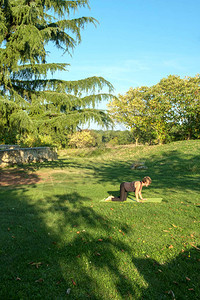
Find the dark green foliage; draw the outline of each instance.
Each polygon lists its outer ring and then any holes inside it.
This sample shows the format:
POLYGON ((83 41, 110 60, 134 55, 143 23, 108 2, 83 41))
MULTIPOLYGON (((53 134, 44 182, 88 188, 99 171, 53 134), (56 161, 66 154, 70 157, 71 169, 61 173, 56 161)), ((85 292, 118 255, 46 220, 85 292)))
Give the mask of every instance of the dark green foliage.
POLYGON ((92 120, 102 125, 108 125, 110 120, 106 113, 95 109, 95 104, 103 99, 108 99, 112 96, 110 94, 100 93, 103 87, 107 87, 110 93, 113 89, 112 85, 103 78, 97 76, 76 81, 69 81, 49 79, 49 75, 57 71, 65 71, 68 64, 58 63, 47 63, 47 52, 46 47, 49 43, 53 43, 57 49, 59 49, 64 53, 70 54, 81 40, 81 30, 85 28, 87 24, 91 24, 96 25, 97 21, 91 17, 84 17, 71 19, 70 14, 82 7, 88 7, 88 0, 67 1, 41 0, 17 0, 5 1, 0 1, 0 41, 1 45, 0 52, 0 109, 1 121, 0 125, 3 129, 1 142, 7 142, 6 135, 14 142, 21 140, 31 135, 37 139, 38 135, 45 136, 51 136, 52 140, 55 144, 64 146, 67 142, 67 133, 75 130, 77 126, 86 122, 92 120))
POLYGON ((117 130, 118 131, 113 130, 109 130, 105 131, 101 130, 97 130, 95 131, 94 131, 97 135, 101 137, 101 140, 103 144, 110 143, 112 144, 112 141, 115 140, 114 144, 115 143, 119 145, 126 145, 134 143, 134 138, 133 133, 132 133, 128 130, 123 131, 117 130))

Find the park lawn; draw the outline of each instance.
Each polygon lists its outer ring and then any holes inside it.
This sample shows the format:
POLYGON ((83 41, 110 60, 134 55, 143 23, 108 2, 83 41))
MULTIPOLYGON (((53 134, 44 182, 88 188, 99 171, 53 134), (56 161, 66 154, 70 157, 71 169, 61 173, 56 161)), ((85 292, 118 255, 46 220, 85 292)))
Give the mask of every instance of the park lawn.
POLYGON ((200 140, 171 143, 167 145, 133 147, 127 146, 99 150, 72 150, 60 152, 59 161, 32 165, 24 168, 25 174, 34 173, 37 177, 44 175, 45 179, 36 184, 0 187, 0 271, 0 299, 193 299, 199 299, 200 291, 200 217, 200 140), (143 190, 143 197, 148 198, 163 198, 162 203, 105 203, 100 201, 109 195, 118 195, 119 185, 122 181, 130 181, 143 178, 146 174, 152 178, 151 186, 143 190), (136 161, 143 161, 148 168, 147 170, 133 170, 129 167, 136 161))

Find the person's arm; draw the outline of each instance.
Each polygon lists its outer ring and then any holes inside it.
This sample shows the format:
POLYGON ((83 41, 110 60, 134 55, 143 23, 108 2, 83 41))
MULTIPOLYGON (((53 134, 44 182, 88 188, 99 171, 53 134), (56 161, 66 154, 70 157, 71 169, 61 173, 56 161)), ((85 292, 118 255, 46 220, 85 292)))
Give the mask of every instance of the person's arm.
POLYGON ((141 200, 143 200, 142 193, 141 195, 142 186, 140 181, 136 181, 135 184, 135 193, 136 201, 139 202, 139 196, 141 200))

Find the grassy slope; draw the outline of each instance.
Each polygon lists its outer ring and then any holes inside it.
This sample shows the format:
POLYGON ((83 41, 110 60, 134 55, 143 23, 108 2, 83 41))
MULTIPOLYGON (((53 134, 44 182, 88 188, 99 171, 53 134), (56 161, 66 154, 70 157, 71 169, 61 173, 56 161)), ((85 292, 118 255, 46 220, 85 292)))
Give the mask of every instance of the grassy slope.
POLYGON ((200 210, 200 141, 185 141, 162 146, 140 147, 119 147, 101 155, 88 157, 86 151, 65 151, 57 162, 35 165, 35 175, 39 171, 49 173, 49 179, 41 184, 14 188, 8 187, 0 188, 0 258, 0 299, 148 299, 198 299, 200 294, 200 250, 200 220, 199 216, 200 210), (163 203, 103 203, 99 201, 110 194, 117 196, 120 182, 141 179, 146 175, 152 178, 152 185, 143 191, 143 197, 163 197, 163 203), (130 166, 135 161, 144 161, 149 170, 131 170, 130 166))

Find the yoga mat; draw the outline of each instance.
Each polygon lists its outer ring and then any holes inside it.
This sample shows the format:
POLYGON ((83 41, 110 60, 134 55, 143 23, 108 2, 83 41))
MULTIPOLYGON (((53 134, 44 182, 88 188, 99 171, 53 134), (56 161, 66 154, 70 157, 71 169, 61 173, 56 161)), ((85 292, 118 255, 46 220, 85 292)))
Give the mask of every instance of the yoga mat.
MULTIPOLYGON (((161 203, 163 199, 164 198, 144 198, 147 200, 143 200, 140 202, 145 203, 151 203, 149 202, 157 203, 161 203)), ((127 200, 127 202, 136 202, 137 203, 135 199, 130 197, 128 197, 127 200)))
MULTIPOLYGON (((117 202, 119 201, 115 201, 109 200, 110 201, 105 201, 105 199, 99 201, 101 202, 108 203, 106 202, 119 203, 137 203, 137 202, 134 198, 128 197, 126 201, 122 202, 121 201, 117 202)), ((140 202, 142 203, 161 203, 163 199, 164 198, 145 198, 147 199, 140 202)))

